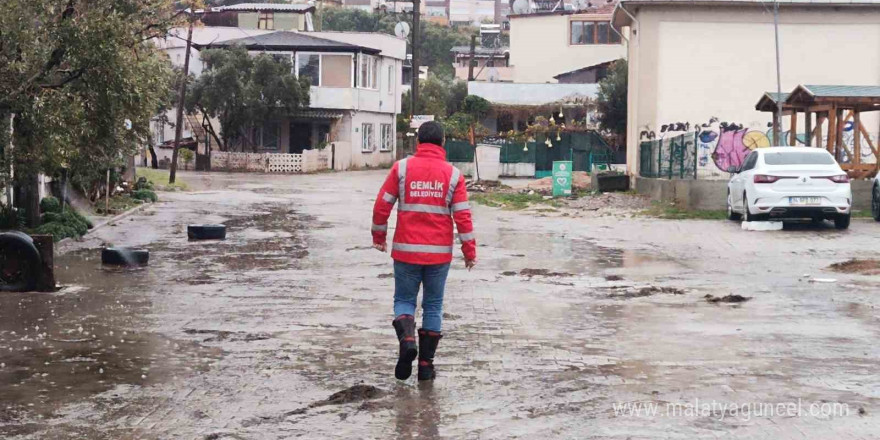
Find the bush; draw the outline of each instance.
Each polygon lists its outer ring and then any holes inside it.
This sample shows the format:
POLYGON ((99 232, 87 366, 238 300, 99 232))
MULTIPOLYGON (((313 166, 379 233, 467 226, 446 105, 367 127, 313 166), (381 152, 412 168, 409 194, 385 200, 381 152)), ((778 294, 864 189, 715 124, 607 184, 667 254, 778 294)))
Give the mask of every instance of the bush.
POLYGON ((25 224, 24 213, 12 207, 2 206, 4 207, 0 207, 0 230, 17 230, 22 228, 25 224))
POLYGON ((140 189, 132 192, 132 198, 139 200, 153 202, 157 202, 158 198, 155 192, 151 190, 147 189, 140 189))
POLYGON ((59 222, 49 222, 38 227, 34 232, 37 234, 45 234, 53 236, 54 241, 59 241, 64 238, 71 237, 78 237, 77 231, 72 227, 59 222))
POLYGON ((146 177, 139 177, 135 185, 134 189, 137 190, 153 190, 154 188, 153 182, 149 181, 146 177))
POLYGON ((42 225, 37 228, 34 232, 38 234, 46 234, 53 235, 55 242, 59 241, 64 238, 73 237, 79 237, 85 235, 93 225, 91 221, 79 213, 70 206, 63 213, 57 212, 46 212, 42 217, 42 225))
POLYGON ((41 211, 45 213, 48 212, 57 213, 61 212, 61 204, 59 200, 54 197, 50 196, 42 199, 40 203, 40 207, 41 211))

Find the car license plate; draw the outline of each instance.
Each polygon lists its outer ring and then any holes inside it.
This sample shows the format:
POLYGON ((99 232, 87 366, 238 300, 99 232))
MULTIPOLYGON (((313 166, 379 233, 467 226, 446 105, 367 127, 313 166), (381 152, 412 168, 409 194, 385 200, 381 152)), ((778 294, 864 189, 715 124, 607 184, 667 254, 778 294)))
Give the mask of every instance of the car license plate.
POLYGON ((821 205, 821 197, 790 197, 790 205, 795 206, 804 206, 821 205))

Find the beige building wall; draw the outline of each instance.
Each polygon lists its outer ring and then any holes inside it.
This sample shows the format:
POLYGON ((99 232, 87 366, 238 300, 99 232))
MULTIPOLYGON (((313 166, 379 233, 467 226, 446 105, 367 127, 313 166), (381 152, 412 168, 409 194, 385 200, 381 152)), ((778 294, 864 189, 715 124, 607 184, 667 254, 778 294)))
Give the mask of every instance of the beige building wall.
MULTIPOLYGON (((713 132, 698 141, 698 175, 707 178, 727 178, 728 174, 716 168, 715 157, 720 123, 737 124, 757 138, 768 133, 771 115, 753 109, 764 92, 777 90, 776 76, 773 15, 760 5, 750 7, 700 6, 689 4, 685 6, 642 6, 635 14, 638 21, 629 42, 628 151, 628 171, 637 173, 639 143, 652 135, 657 138, 679 135, 679 131, 663 131, 663 126, 677 123, 708 125, 704 131, 713 132)), ((799 84, 880 85, 880 8, 840 7, 782 7, 780 14, 781 79, 783 92, 787 93, 799 84)), ((879 127, 877 115, 867 113, 862 118, 875 142, 879 127)), ((784 117, 783 131, 788 129, 788 117, 784 117)), ((805 124, 802 116, 798 125, 801 131, 805 124)), ((766 141, 774 143, 770 135, 766 141)))
POLYGON ((566 72, 597 64, 626 57, 625 45, 619 44, 570 45, 570 20, 610 20, 611 15, 582 14, 556 15, 511 16, 510 21, 510 64, 513 68, 513 81, 519 83, 557 83, 553 76, 566 72))

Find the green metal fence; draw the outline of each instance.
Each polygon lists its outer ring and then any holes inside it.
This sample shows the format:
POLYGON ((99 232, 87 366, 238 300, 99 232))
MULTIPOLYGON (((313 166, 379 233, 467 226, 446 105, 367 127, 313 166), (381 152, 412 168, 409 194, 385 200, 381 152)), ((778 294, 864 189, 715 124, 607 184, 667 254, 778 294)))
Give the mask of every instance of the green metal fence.
POLYGON ((452 162, 473 162, 474 158, 475 150, 473 145, 466 141, 454 140, 447 140, 444 146, 447 152, 447 161, 452 162))
POLYGON ((674 137, 642 142, 640 146, 640 166, 639 173, 642 177, 676 179, 696 179, 697 151, 696 133, 679 135, 674 137))

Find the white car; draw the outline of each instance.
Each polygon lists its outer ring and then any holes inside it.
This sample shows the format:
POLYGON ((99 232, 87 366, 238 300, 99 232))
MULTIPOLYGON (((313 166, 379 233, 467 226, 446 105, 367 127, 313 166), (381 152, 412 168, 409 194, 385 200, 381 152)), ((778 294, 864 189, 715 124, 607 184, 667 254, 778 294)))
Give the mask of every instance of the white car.
POLYGON ((730 167, 731 178, 728 184, 727 207, 729 219, 748 221, 779 219, 810 218, 817 223, 827 219, 834 221, 836 229, 845 229, 849 227, 851 216, 852 194, 849 178, 830 153, 820 148, 783 146, 779 147, 759 148, 750 153, 739 168, 730 167))

